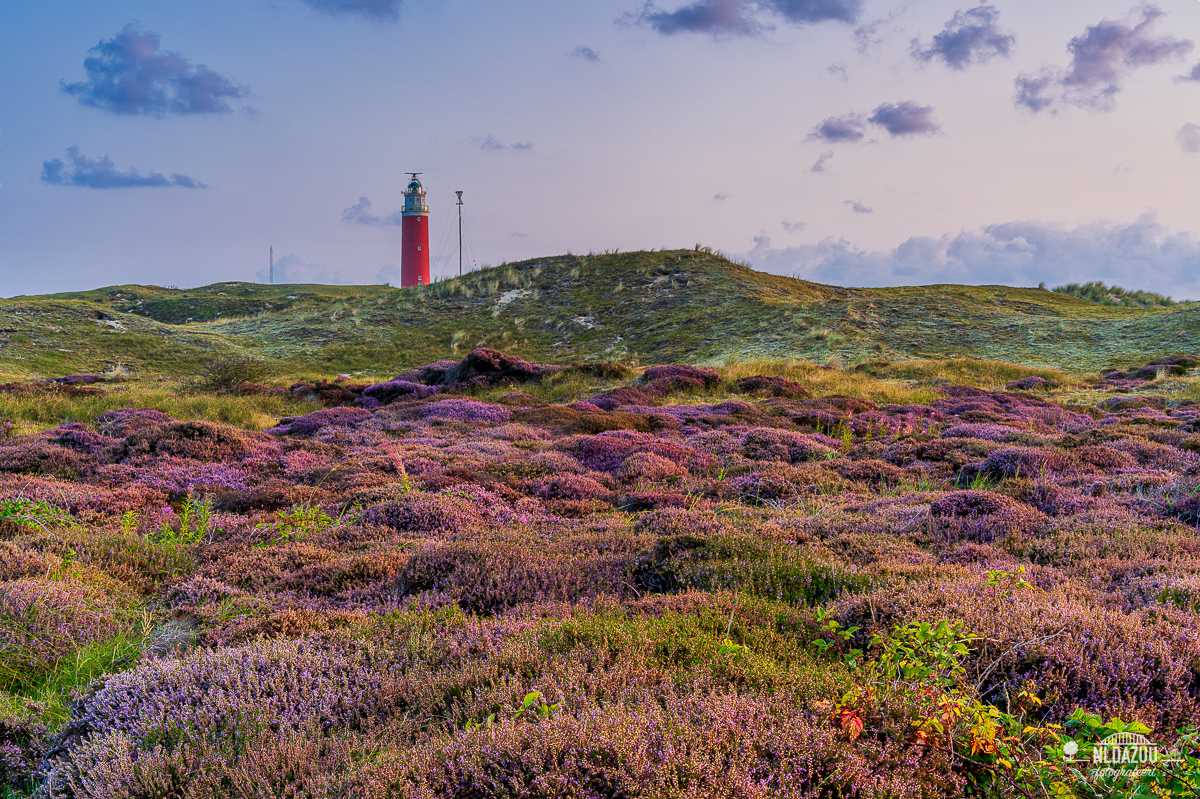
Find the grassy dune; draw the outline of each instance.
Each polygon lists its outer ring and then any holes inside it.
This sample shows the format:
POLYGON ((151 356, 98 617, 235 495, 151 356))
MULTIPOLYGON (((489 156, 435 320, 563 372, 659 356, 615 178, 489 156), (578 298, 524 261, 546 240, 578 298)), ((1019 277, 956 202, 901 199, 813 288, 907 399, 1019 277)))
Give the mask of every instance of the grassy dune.
POLYGON ((0 301, 0 369, 28 375, 101 370, 118 362, 146 373, 185 374, 206 354, 251 352, 273 363, 281 375, 316 367, 329 372, 360 371, 380 375, 487 346, 539 361, 604 360, 646 364, 684 361, 714 365, 758 358, 801 359, 850 365, 873 360, 974 357, 1083 374, 1152 357, 1200 335, 1200 307, 1134 308, 1101 305, 1046 290, 944 285, 879 289, 848 289, 759 273, 703 249, 543 258, 486 269, 424 288, 279 286, 231 283, 186 290, 131 286, 0 301))

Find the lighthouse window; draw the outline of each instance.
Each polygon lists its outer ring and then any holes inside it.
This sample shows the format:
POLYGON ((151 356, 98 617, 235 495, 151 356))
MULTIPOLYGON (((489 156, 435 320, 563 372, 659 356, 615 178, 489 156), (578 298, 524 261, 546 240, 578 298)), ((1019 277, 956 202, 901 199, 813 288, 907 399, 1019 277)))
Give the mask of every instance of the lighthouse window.
POLYGON ((418 245, 417 249, 420 251, 422 250, 422 246, 418 245))

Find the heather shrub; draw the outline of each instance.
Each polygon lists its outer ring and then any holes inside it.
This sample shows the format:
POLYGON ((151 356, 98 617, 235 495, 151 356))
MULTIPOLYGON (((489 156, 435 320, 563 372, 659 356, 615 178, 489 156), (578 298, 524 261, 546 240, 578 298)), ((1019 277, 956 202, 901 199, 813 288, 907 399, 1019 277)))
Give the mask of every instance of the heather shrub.
POLYGON ((637 556, 632 546, 626 551, 609 549, 573 551, 565 548, 550 552, 529 549, 512 541, 482 541, 426 544, 416 551, 403 569, 396 583, 397 593, 402 597, 430 591, 451 599, 470 612, 488 614, 525 603, 549 600, 573 600, 603 594, 625 595, 632 592, 631 580, 637 556))
POLYGON ((567 708, 536 724, 505 721, 479 730, 435 739, 408 761, 403 784, 409 797, 527 797, 674 796, 684 789, 688 797, 744 799, 837 795, 851 788, 865 796, 919 797, 945 796, 947 784, 955 784, 944 764, 925 763, 927 781, 907 775, 903 766, 918 755, 891 743, 861 749, 846 744, 832 731, 797 711, 795 698, 720 694, 696 695, 670 693, 660 701, 646 699, 623 706, 567 708))
POLYGON ((365 508, 363 514, 363 522, 389 527, 398 531, 436 533, 453 535, 479 524, 483 518, 470 501, 452 496, 411 493, 394 500, 384 502, 365 508))
POLYGON ((735 384, 738 390, 748 394, 759 393, 777 397, 798 398, 808 396, 809 392, 799 384, 781 377, 749 376, 737 380, 735 384))
POLYGON ((376 403, 372 407, 389 404, 402 397, 410 397, 420 399, 431 396, 438 392, 439 388, 397 378, 390 381, 369 386, 361 392, 364 400, 370 400, 376 403))
POLYGON ((880 460, 870 459, 862 460, 838 460, 831 464, 832 469, 846 479, 854 482, 863 483, 876 488, 887 485, 896 485, 902 482, 907 476, 906 472, 898 467, 880 460))
POLYGON ((615 472, 615 476, 624 481, 644 480, 656 482, 687 475, 687 470, 669 459, 647 452, 639 452, 626 457, 615 472))
POLYGON ((675 390, 674 385, 694 386, 700 388, 712 388, 721 382, 721 376, 716 371, 685 365, 652 366, 644 370, 637 382, 651 386, 657 389, 662 386, 666 390, 675 390))
POLYGON ((0 690, 12 690, 38 672, 47 670, 70 651, 94 641, 113 637, 121 631, 122 605, 106 592, 80 583, 53 582, 39 577, 0 583, 0 690))
POLYGON ((1005 390, 1021 390, 1048 389, 1054 387, 1054 383, 1044 378, 1037 376, 1033 376, 1011 381, 1005 384, 1005 390))
POLYGON ((5 795, 16 796, 32 785, 32 778, 42 759, 43 753, 50 738, 50 730, 47 724, 28 709, 16 707, 8 708, 3 706, 5 697, 0 696, 0 791, 4 791, 5 795))
POLYGON ((762 468, 749 474, 731 479, 721 486, 721 494, 737 499, 748 504, 763 505, 790 501, 804 496, 845 490, 849 486, 838 474, 819 464, 805 464, 801 466, 788 466, 781 464, 768 464, 762 468))
POLYGON ((83 453, 41 440, 32 440, 28 437, 23 436, 10 439, 0 440, 0 472, 51 475, 58 476, 68 479, 75 478, 85 471, 88 458, 83 453))
POLYGON ((933 542, 970 541, 987 543, 1010 536, 1035 535, 1047 529, 1049 521, 1043 513, 1005 496, 991 492, 967 490, 951 492, 936 500, 930 506, 930 537, 933 542))
POLYGON ((1154 727, 1186 724, 1200 712, 1200 693, 1196 690, 1200 649, 1194 616, 1162 610, 1127 613, 1105 607, 1086 593, 1064 586, 1016 589, 1003 580, 993 586, 984 575, 919 584, 900 591, 890 589, 840 601, 834 611, 841 623, 871 629, 903 620, 933 621, 958 618, 975 638, 970 655, 964 662, 967 680, 981 685, 984 697, 1002 704, 1005 690, 1012 696, 1029 683, 1036 687, 1047 720, 1061 723, 1072 710, 1080 707, 1109 716, 1140 719, 1154 727))
POLYGON ((715 513, 670 507, 646 512, 639 515, 635 524, 635 530, 667 539, 676 538, 701 541, 731 533, 732 525, 715 513))
POLYGON ((266 431, 270 434, 281 436, 311 437, 329 428, 343 428, 354 429, 371 417, 370 411, 360 408, 341 407, 324 409, 298 417, 285 417, 277 426, 266 431))
MULTIPOLYGON (((0 588, 0 778, 39 773, 15 795, 131 797, 662 796, 929 797, 986 793, 987 733, 954 739, 955 755, 929 748, 929 719, 965 731, 954 701, 981 698, 1003 717, 1021 703, 1031 725, 1063 721, 1078 707, 1167 729, 1200 719, 1200 572, 1199 411, 1178 394, 1090 408, 1057 405, 1042 394, 940 388, 931 405, 879 405, 855 396, 806 397, 783 378, 751 377, 727 387, 695 367, 655 367, 634 385, 602 392, 582 374, 481 351, 463 361, 432 364, 373 387, 306 379, 296 390, 341 403, 365 391, 355 407, 263 411, 282 421, 269 436, 187 419, 205 398, 192 395, 187 411, 123 410, 99 415, 94 428, 59 420, 89 417, 55 404, 38 417, 54 429, 0 441, 0 588), (865 674, 902 675, 895 647, 916 642, 922 625, 965 636, 960 684, 871 682, 865 674), (528 377, 544 381, 532 394, 590 401, 556 406, 494 387, 528 377), (711 404, 657 404, 671 391, 713 392, 711 404)), ((797 364, 779 372, 828 390, 895 398, 859 373, 797 364)), ((928 366, 869 366, 932 379, 928 366)), ((986 372, 988 385, 1021 376, 1009 368, 986 372)), ((1095 403, 1123 386, 1094 385, 1095 403)), ((729 367, 732 379, 766 367, 729 367)))
POLYGON ((587 500, 611 496, 610 490, 597 481, 585 476, 568 474, 549 477, 540 479, 531 487, 538 497, 544 499, 587 500))
POLYGON ((227 553, 202 567, 197 575, 230 586, 243 591, 256 591, 275 586, 291 575, 311 565, 323 563, 338 556, 335 551, 301 542, 292 542, 269 548, 237 549, 227 553))
POLYGON ((1129 468, 1136 466, 1137 462, 1132 455, 1107 446, 1099 445, 1077 447, 1071 450, 1071 454, 1081 463, 1100 470, 1107 471, 1129 468))
POLYGON ((250 449, 250 435, 231 427, 203 421, 186 421, 169 423, 136 431, 126 437, 122 455, 126 458, 147 454, 173 456, 204 461, 229 461, 246 454, 250 449))
POLYGON ((465 399, 445 399, 423 406, 422 415, 426 418, 465 422, 477 422, 497 424, 509 421, 512 414, 510 410, 500 405, 465 399))
POLYGON ((0 581, 18 580, 23 578, 46 573, 51 567, 53 561, 45 555, 39 552, 27 549, 11 541, 0 541, 0 581))
POLYGON ((592 436, 578 436, 561 440, 556 446, 574 455, 577 460, 589 469, 604 472, 615 472, 620 468, 626 458, 636 453, 650 453, 668 460, 692 472, 699 472, 711 467, 713 462, 712 457, 677 442, 647 434, 631 431, 611 431, 592 436))
POLYGON ((776 460, 788 463, 794 463, 810 460, 825 460, 836 456, 836 450, 817 441, 813 437, 789 431, 770 428, 751 428, 742 437, 742 454, 748 459, 762 461, 776 460))
POLYGON ((630 406, 645 406, 654 404, 651 395, 631 386, 623 386, 606 391, 589 398, 587 402, 594 406, 606 411, 614 411, 621 407, 630 406))

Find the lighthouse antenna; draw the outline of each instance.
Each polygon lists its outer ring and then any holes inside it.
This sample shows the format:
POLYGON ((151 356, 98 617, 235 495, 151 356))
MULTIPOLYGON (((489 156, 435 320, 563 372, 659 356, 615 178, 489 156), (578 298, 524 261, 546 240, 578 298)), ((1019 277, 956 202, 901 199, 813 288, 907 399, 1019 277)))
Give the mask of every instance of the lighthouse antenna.
POLYGON ((458 222, 459 244, 459 277, 461 277, 463 272, 463 260, 462 237, 462 205, 463 207, 462 197, 463 191, 455 191, 458 199, 457 205, 458 207, 458 222))

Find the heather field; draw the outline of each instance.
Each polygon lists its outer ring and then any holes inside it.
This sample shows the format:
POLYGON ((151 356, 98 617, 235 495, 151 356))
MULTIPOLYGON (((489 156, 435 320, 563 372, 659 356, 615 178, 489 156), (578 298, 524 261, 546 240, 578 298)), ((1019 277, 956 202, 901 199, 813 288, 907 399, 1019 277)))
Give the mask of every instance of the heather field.
POLYGON ((116 799, 519 797, 860 797, 1193 795, 1200 682, 1200 357, 1168 354, 1090 376, 964 359, 861 363, 853 368, 780 361, 736 361, 720 369, 592 363, 550 366, 479 348, 381 381, 309 378, 289 386, 103 382, 94 376, 0 385, 0 797, 116 799), (1116 731, 1179 747, 1181 761, 1149 769, 1116 789, 1068 760, 1116 731))

